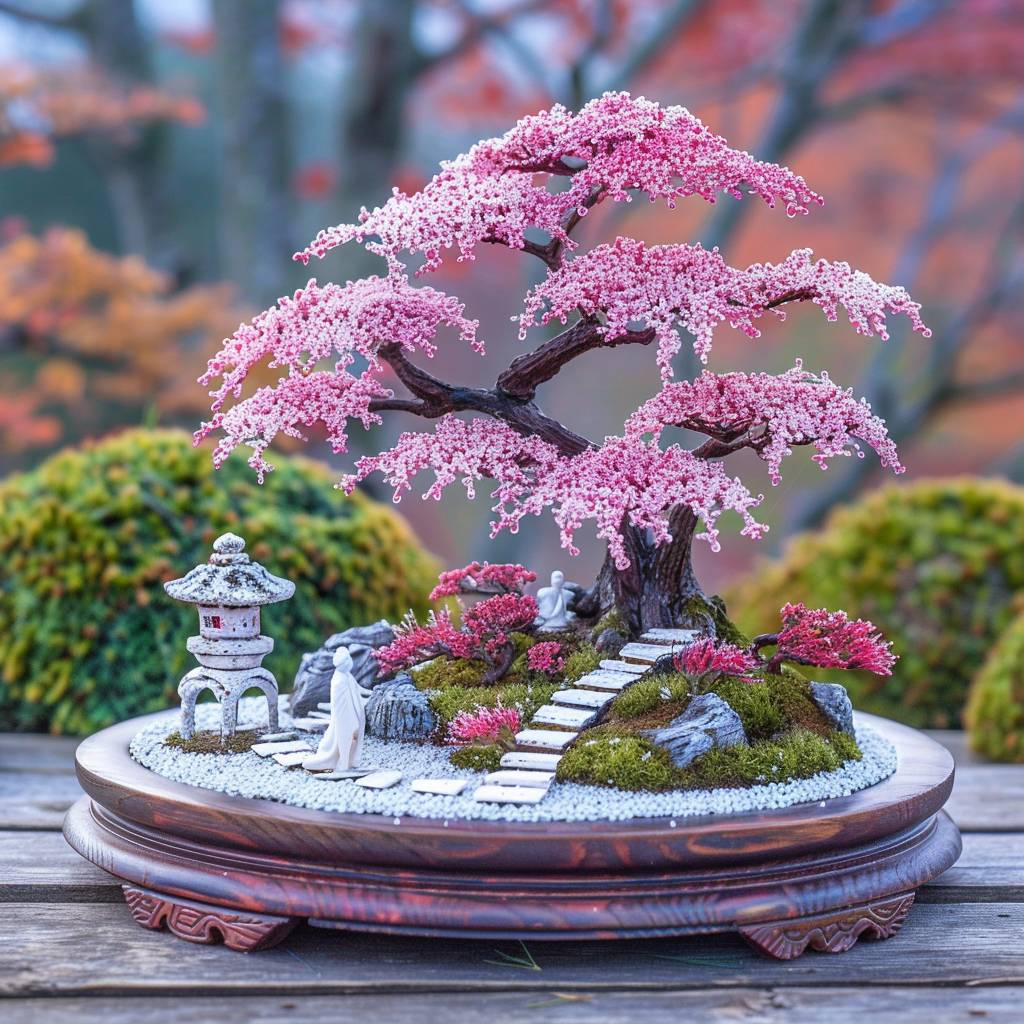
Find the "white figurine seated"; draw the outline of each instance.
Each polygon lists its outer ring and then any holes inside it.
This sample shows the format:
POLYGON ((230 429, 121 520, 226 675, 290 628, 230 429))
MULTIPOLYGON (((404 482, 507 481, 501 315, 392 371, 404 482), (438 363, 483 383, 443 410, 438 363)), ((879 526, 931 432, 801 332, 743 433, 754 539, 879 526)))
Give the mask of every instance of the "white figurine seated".
POLYGON ((303 762, 303 768, 316 771, 325 770, 349 770, 357 767, 361 757, 365 724, 365 711, 362 690, 351 671, 353 664, 348 649, 340 646, 333 655, 334 672, 331 680, 330 695, 330 721, 314 756, 303 762))
POLYGON ((535 624, 539 631, 559 631, 568 627, 572 615, 567 608, 567 601, 570 595, 564 586, 564 574, 556 569, 551 575, 551 585, 540 589, 537 594, 538 613, 535 624))

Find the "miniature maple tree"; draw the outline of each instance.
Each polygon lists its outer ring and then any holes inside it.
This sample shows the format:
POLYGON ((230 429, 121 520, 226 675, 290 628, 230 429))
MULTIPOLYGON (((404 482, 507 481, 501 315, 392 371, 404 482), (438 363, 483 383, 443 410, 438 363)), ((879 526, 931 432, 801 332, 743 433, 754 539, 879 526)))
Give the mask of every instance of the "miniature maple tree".
POLYGON ((766 462, 773 484, 793 446, 811 446, 818 464, 871 447, 895 473, 903 469, 882 420, 827 376, 796 366, 782 375, 702 372, 694 381, 673 381, 672 362, 686 332, 704 362, 722 322, 756 339, 761 316, 809 300, 834 321, 842 304, 856 333, 886 338, 886 315, 903 313, 926 336, 919 309, 903 288, 880 284, 845 263, 815 260, 801 249, 780 262, 732 268, 717 251, 686 244, 651 246, 623 237, 580 254, 572 232, 597 204, 629 201, 638 194, 673 207, 680 198, 753 195, 794 215, 822 201, 798 174, 731 148, 686 109, 608 92, 574 114, 559 106, 521 120, 504 136, 479 142, 412 195, 396 189, 385 205, 323 232, 295 257, 303 262, 355 241, 385 260, 386 274, 339 285, 315 281, 240 328, 211 360, 201 382, 213 386, 213 418, 197 431, 196 442, 220 430, 214 458, 218 465, 240 444, 252 447, 251 464, 260 476, 272 468, 264 452, 278 434, 301 436, 301 429, 322 421, 335 451, 345 452, 349 419, 370 428, 386 413, 403 412, 436 421, 432 431, 404 433, 392 449, 360 460, 342 485, 349 491, 374 471, 382 474, 400 498, 420 471, 434 474, 425 496, 435 498, 457 480, 473 498, 476 480, 493 481, 494 529, 516 531, 525 516, 551 511, 567 550, 576 554, 575 532, 590 519, 609 553, 595 586, 575 595, 571 609, 586 619, 616 608, 631 633, 662 625, 714 629, 691 563, 691 542, 699 537, 718 550, 718 519, 728 509, 742 517, 742 533, 756 539, 768 529, 753 514, 761 499, 723 468, 722 457, 749 448, 766 462), (437 269, 455 249, 458 260, 471 260, 481 243, 509 246, 543 262, 547 277, 527 295, 519 331, 558 321, 562 331, 511 362, 490 388, 470 388, 438 379, 416 361, 434 355, 439 329, 452 329, 474 353, 485 347, 457 298, 411 282, 406 257, 422 255, 417 277, 437 269), (591 350, 623 345, 656 346, 662 389, 630 417, 622 434, 594 443, 541 411, 537 389, 591 350), (287 370, 279 383, 242 398, 246 375, 264 361, 287 370), (661 441, 669 425, 699 431, 707 440, 693 448, 661 441), (380 378, 390 370, 409 394, 397 396, 380 378))

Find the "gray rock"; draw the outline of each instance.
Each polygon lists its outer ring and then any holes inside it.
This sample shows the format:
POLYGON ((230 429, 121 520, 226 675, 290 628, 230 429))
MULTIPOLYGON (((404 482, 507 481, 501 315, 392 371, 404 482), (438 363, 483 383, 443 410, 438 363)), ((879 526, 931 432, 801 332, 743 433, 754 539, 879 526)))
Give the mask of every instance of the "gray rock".
POLYGON ((838 683, 810 682, 810 689, 812 698, 833 727, 850 735, 854 735, 853 714, 852 704, 845 687, 838 683))
POLYGON ((604 653, 616 654, 628 641, 628 637, 624 634, 612 628, 606 628, 599 633, 594 642, 597 649, 604 653))
POLYGON ((434 732, 437 722, 425 693, 417 688, 407 674, 402 673, 376 686, 366 704, 366 730, 368 735, 385 740, 408 741, 426 739, 434 732))
POLYGON ((317 704, 329 702, 331 678, 334 670, 333 653, 341 646, 346 646, 353 660, 352 672, 361 686, 371 690, 378 681, 378 667, 372 651, 391 643, 394 638, 393 628, 383 619, 371 625, 351 628, 330 636, 318 650, 303 655, 295 678, 290 707, 293 717, 302 717, 317 709, 317 704))
POLYGON ((646 731, 644 735, 656 744, 667 749, 674 764, 681 768, 686 767, 699 757, 716 747, 725 748, 747 743, 747 738, 740 718, 727 702, 714 693, 706 693, 692 700, 684 712, 663 728, 646 731))

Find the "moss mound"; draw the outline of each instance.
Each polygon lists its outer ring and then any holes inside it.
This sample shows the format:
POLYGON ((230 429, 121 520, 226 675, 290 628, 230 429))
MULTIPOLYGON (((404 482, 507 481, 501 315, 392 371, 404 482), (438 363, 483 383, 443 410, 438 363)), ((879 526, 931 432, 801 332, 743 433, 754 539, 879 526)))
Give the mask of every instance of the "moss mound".
POLYGON ((811 607, 842 608, 854 616, 870 619, 892 640, 900 659, 891 678, 867 674, 814 672, 815 678, 840 680, 848 689, 855 706, 922 727, 948 727, 958 725, 969 682, 1017 611, 1024 588, 1024 489, 999 481, 963 478, 881 489, 859 503, 836 510, 820 532, 795 537, 779 561, 766 565, 731 590, 728 607, 743 630, 752 634, 778 628, 778 609, 787 601, 802 601, 811 607))
POLYGON ((260 488, 244 460, 232 460, 215 475, 208 451, 196 451, 186 433, 134 431, 56 455, 35 470, 0 482, 0 713, 8 727, 84 734, 129 716, 160 709, 175 701, 178 680, 193 663, 184 641, 198 626, 194 608, 168 599, 160 585, 209 557, 211 541, 228 529, 245 535, 251 556, 297 584, 293 599, 264 610, 264 631, 275 638, 276 649, 264 662, 284 686, 290 682, 301 653, 318 646, 326 634, 384 616, 395 620, 411 606, 422 612, 437 568, 397 513, 358 494, 348 499, 332 488, 334 478, 328 468, 302 458, 277 457, 277 469, 260 488))
POLYGON ((743 723, 750 745, 709 752, 682 770, 673 765, 667 751, 653 744, 642 731, 666 725, 684 711, 694 695, 689 680, 681 674, 653 675, 632 685, 613 702, 606 723, 586 732, 565 754, 556 769, 560 779, 632 790, 738 787, 803 778, 838 768, 847 761, 861 756, 853 737, 833 730, 810 696, 809 682, 798 674, 785 671, 753 684, 727 676, 707 686, 702 692, 714 692, 728 702, 743 723))
POLYGON ((997 761, 1024 762, 1024 613, 1006 629, 972 682, 966 710, 966 718, 971 746, 977 752, 997 761))

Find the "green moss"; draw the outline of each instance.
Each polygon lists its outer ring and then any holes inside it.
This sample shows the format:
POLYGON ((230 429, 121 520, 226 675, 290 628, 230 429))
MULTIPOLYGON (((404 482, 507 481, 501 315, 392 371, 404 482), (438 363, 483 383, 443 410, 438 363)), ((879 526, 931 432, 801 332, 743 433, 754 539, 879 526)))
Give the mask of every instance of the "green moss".
POLYGON ((966 720, 972 749, 996 761, 1024 762, 1024 615, 1020 615, 1005 630, 972 682, 966 710, 966 720))
POLYGON ((591 632, 591 636, 596 640, 602 632, 610 629, 628 636, 629 631, 622 616, 617 610, 613 609, 607 613, 596 623, 591 632))
POLYGON ((737 627, 727 614, 725 602, 716 594, 709 598, 699 595, 693 595, 683 603, 683 614, 692 618, 698 623, 709 618, 714 625, 717 639, 721 642, 743 647, 749 646, 749 640, 737 627))
POLYGON ((801 728, 795 728, 775 740, 761 740, 746 746, 712 750, 685 769, 678 769, 672 763, 667 750, 656 746, 644 737, 627 731, 620 725, 606 725, 588 732, 565 753, 557 768, 557 777, 561 780, 633 790, 657 791, 675 789, 737 787, 809 777, 819 772, 835 770, 848 760, 858 760, 862 756, 852 737, 838 732, 825 737, 801 728))
POLYGON ((415 670, 412 674, 417 687, 423 690, 429 690, 455 688, 479 688, 483 686, 483 679, 489 667, 483 661, 454 659, 446 657, 439 657, 415 670))
POLYGON ((475 744, 453 749, 450 755, 450 761, 454 767, 484 772, 497 771, 500 767, 500 761, 505 751, 503 747, 498 744, 482 745, 475 744))
POLYGON ((946 728, 959 724, 969 681, 986 659, 993 645, 1024 605, 1024 489, 999 481, 964 478, 885 488, 855 504, 835 510, 822 530, 793 539, 780 560, 765 566, 732 589, 728 604, 742 628, 754 633, 778 628, 778 609, 787 601, 802 601, 811 607, 842 608, 854 616, 870 619, 890 638, 900 659, 891 678, 861 673, 814 673, 816 679, 835 679, 847 686, 855 706, 920 726, 946 728))
POLYGON ((686 788, 736 787, 806 778, 821 772, 834 770, 850 759, 859 759, 861 755, 851 737, 839 732, 827 738, 802 728, 796 728, 774 741, 762 740, 746 746, 713 749, 677 774, 678 784, 686 788))
MULTIPOLYGON (((528 720, 542 705, 548 703, 553 693, 562 687, 560 683, 551 681, 545 678, 544 682, 534 683, 512 683, 502 682, 489 686, 464 686, 454 683, 429 692, 429 701, 438 719, 440 735, 445 732, 449 723, 460 713, 474 710, 477 706, 494 707, 500 699, 503 706, 518 708, 524 721, 528 720)), ((415 679, 418 686, 425 689, 418 674, 415 679)))
POLYGON ((795 726, 822 736, 831 733, 832 727, 811 697, 809 681, 785 671, 779 675, 767 675, 762 682, 750 683, 731 677, 724 678, 709 686, 708 690, 715 693, 728 703, 740 718, 750 741, 768 739, 795 726))
POLYGON ((260 734, 258 730, 246 730, 233 733, 223 744, 219 731, 198 731, 188 740, 183 739, 179 732, 175 731, 168 735, 164 741, 165 745, 176 748, 188 753, 243 753, 251 749, 252 745, 258 741, 260 734))
POLYGON ((212 540, 228 529, 245 535, 252 556, 297 585, 294 598, 264 610, 263 627, 277 645, 265 663, 286 688, 304 651, 316 648, 329 633, 384 617, 397 620, 410 605, 423 613, 436 568, 399 515, 357 493, 349 499, 333 488, 335 473, 301 457, 275 457, 276 470, 261 488, 243 459, 232 459, 215 474, 208 450, 195 450, 187 433, 132 431, 56 455, 31 472, 0 482, 0 714, 6 727, 83 734, 131 716, 160 709, 175 702, 177 682, 193 663, 184 641, 198 626, 195 608, 167 598, 161 585, 209 557, 212 540))
POLYGON ((648 676, 629 686, 613 702, 610 709, 610 720, 623 721, 645 717, 667 703, 677 704, 681 702, 676 713, 682 711, 690 696, 690 684, 686 677, 680 674, 648 676))
POLYGON ((586 733, 563 755, 556 770, 558 780, 580 782, 629 790, 663 790, 673 787, 676 773, 666 749, 656 747, 645 738, 608 727, 599 727, 586 733))
POLYGON ((599 667, 599 663, 605 656, 595 648, 588 644, 583 644, 565 659, 563 678, 565 683, 575 682, 599 667))

